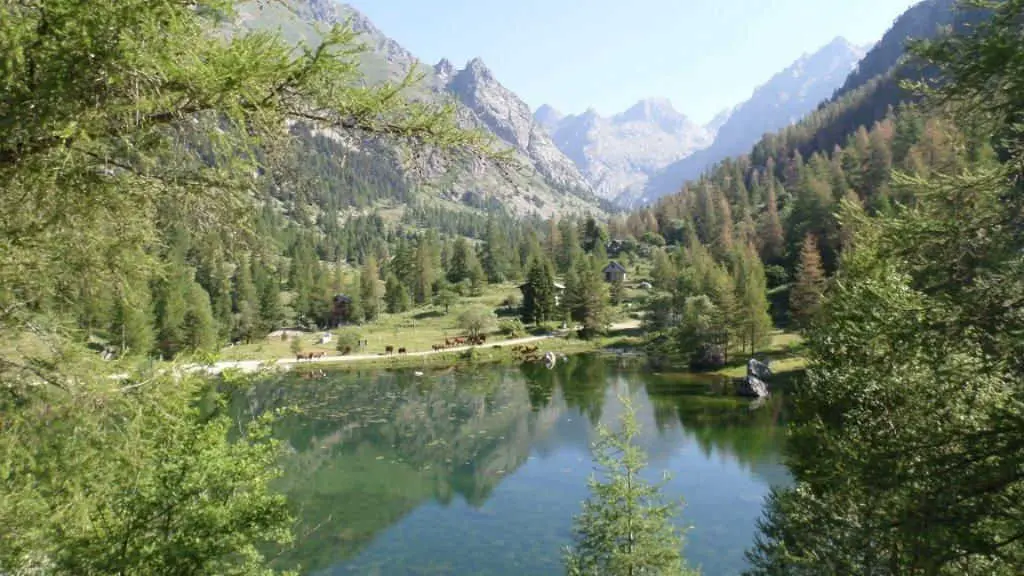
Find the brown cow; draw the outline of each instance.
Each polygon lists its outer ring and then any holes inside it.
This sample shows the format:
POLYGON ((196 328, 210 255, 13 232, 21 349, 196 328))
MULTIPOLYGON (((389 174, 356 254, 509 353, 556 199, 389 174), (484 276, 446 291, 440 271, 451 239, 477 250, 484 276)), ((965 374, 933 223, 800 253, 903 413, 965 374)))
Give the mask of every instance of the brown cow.
POLYGON ((385 354, 389 355, 394 353, 394 347, 395 346, 389 345, 385 347, 385 354))
POLYGON ((406 354, 406 349, 407 348, 401 347, 398 349, 398 353, 401 354, 406 354))

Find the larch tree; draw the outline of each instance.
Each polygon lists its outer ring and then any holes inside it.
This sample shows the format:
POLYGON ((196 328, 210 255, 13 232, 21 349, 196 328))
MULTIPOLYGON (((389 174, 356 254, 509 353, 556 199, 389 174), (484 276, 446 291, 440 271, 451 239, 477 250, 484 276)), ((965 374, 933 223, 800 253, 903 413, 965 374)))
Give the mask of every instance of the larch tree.
POLYGON ((789 305, 791 316, 800 327, 808 327, 820 309, 825 289, 826 278, 817 241, 813 235, 807 234, 801 248, 799 261, 797 267, 795 280, 791 288, 789 305))
POLYGON ((648 483, 641 475, 647 464, 645 452, 637 443, 640 430, 634 409, 629 399, 620 397, 625 409, 619 423, 620 429, 614 432, 603 426, 598 425, 598 438, 593 451, 597 470, 588 483, 591 495, 574 521, 572 546, 565 553, 566 571, 571 576, 637 576, 646 574, 670 576, 695 576, 697 572, 688 568, 682 555, 684 535, 672 522, 679 503, 665 503, 660 494, 661 486, 648 483))
MULTIPOLYGON (((200 411, 197 400, 212 391, 204 379, 174 370, 157 371, 95 362, 81 334, 60 329, 50 318, 64 314, 86 280, 89 294, 122 295, 121 282, 139 267, 139 250, 159 272, 155 295, 161 346, 169 351, 188 344, 185 325, 203 326, 210 305, 182 262, 163 258, 164 230, 184 223, 196 239, 219 234, 235 249, 254 242, 254 202, 269 177, 279 172, 293 142, 286 125, 295 122, 401 147, 404 158, 437 151, 461 165, 470 158, 495 159, 487 136, 458 127, 452 106, 409 100, 403 93, 418 80, 415 70, 402 82, 375 86, 362 80, 356 31, 338 25, 325 31, 317 47, 289 45, 274 32, 223 33, 235 18, 232 0, 33 0, 0 3, 0 126, 0 213, 19 217, 0 219, 0 337, 17 342, 29 329, 46 343, 44 357, 28 357, 8 346, 0 354, 2 426, 0 430, 0 525, 0 572, 67 574, 269 574, 264 544, 289 541, 292 522, 285 501, 269 487, 278 473, 278 450, 258 421, 239 430, 227 414, 200 411)), ((280 280, 270 259, 254 267, 263 320, 269 329, 280 320, 280 280)), ((190 345, 205 346, 204 330, 198 330, 190 345)))
POLYGON ((778 202, 774 183, 769 179, 765 210, 763 214, 759 232, 761 255, 767 263, 777 264, 782 260, 785 254, 785 235, 778 210, 778 202))

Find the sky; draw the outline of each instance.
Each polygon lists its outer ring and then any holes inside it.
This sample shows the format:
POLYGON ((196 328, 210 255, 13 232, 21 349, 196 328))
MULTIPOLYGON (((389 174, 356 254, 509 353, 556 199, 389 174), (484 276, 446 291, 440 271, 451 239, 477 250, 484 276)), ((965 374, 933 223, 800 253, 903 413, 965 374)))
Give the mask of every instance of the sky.
POLYGON ((896 17, 918 0, 346 0, 423 62, 433 64, 445 56, 459 69, 473 57, 481 57, 499 81, 534 108, 546 103, 567 114, 584 112, 590 106, 606 117, 625 110, 642 98, 668 97, 676 109, 698 123, 708 123, 717 112, 747 100, 755 88, 799 58, 842 36, 857 46, 878 41, 896 17))

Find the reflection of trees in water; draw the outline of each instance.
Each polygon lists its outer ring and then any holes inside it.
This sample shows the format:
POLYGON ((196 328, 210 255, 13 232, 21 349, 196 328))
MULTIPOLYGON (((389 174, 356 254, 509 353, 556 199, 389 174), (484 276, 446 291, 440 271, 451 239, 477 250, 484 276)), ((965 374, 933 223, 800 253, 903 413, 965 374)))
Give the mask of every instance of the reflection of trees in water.
POLYGON ((568 358, 553 368, 568 408, 577 409, 588 418, 592 425, 597 425, 601 418, 605 396, 609 381, 608 375, 609 369, 608 363, 592 356, 576 355, 568 358))
POLYGON ((282 554, 282 566, 302 563, 305 570, 326 567, 360 550, 378 533, 430 498, 448 504, 457 493, 472 505, 481 506, 504 476, 519 467, 527 458, 532 440, 558 417, 550 407, 534 412, 522 374, 491 367, 479 370, 459 370, 416 378, 412 372, 339 373, 322 380, 302 380, 289 375, 261 384, 236 399, 236 410, 240 415, 286 406, 296 406, 298 413, 285 415, 276 425, 276 434, 290 449, 283 462, 286 472, 279 485, 299 511, 300 523, 297 547, 282 554))
POLYGON ((708 457, 715 453, 729 454, 752 472, 763 471, 772 478, 765 478, 775 484, 786 476, 778 460, 778 448, 784 442, 783 413, 784 401, 781 396, 775 396, 759 407, 753 408, 748 400, 721 396, 706 396, 675 394, 652 394, 650 399, 654 409, 655 420, 660 431, 668 430, 672 426, 671 419, 675 417, 686 435, 694 439, 704 455, 708 457), (784 474, 778 474, 780 468, 784 474))
POLYGON ((776 427, 781 403, 750 412, 747 401, 708 396, 708 382, 621 370, 599 357, 575 356, 559 362, 552 371, 538 363, 512 369, 490 366, 430 373, 418 378, 410 371, 384 372, 364 371, 337 373, 320 380, 304 380, 290 373, 236 395, 234 408, 239 416, 292 405, 300 410, 279 420, 276 432, 290 450, 283 462, 287 472, 278 485, 298 510, 300 525, 296 547, 281 555, 281 565, 288 568, 301 562, 306 572, 333 565, 359 552, 378 534, 427 501, 449 504, 457 495, 475 507, 483 504, 502 480, 525 462, 532 448, 542 454, 571 446, 586 451, 596 422, 613 420, 620 407, 614 397, 616 390, 633 396, 638 409, 654 416, 644 443, 650 443, 651 457, 671 458, 679 440, 668 432, 681 424, 685 434, 694 438, 706 455, 718 450, 733 454, 756 475, 778 476, 778 464, 764 457, 763 451, 775 452, 780 438, 776 427))

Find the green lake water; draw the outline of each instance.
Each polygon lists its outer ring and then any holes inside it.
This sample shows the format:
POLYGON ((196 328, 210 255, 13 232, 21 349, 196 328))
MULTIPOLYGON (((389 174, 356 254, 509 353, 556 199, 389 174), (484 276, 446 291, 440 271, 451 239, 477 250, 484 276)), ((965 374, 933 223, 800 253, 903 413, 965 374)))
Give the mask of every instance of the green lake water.
POLYGON ((622 409, 619 395, 631 396, 642 427, 640 443, 648 450, 652 481, 666 471, 673 476, 665 488, 666 496, 686 498, 679 521, 691 526, 684 555, 707 576, 738 574, 745 566, 744 551, 751 543, 764 496, 772 486, 790 481, 779 455, 783 440, 781 402, 776 400, 752 410, 749 402, 714 394, 720 383, 690 375, 653 375, 597 357, 576 356, 550 370, 541 365, 468 367, 437 371, 338 371, 314 380, 292 373, 258 385, 239 399, 239 409, 248 413, 289 405, 300 409, 279 421, 276 434, 286 444, 285 475, 277 485, 293 505, 300 523, 296 544, 277 558, 281 568, 300 566, 302 575, 408 575, 447 574, 540 575, 561 573, 561 548, 569 542, 572 519, 587 495, 586 481, 592 470, 590 447, 598 421, 612 425, 622 409))

